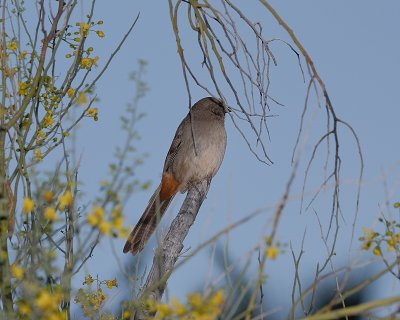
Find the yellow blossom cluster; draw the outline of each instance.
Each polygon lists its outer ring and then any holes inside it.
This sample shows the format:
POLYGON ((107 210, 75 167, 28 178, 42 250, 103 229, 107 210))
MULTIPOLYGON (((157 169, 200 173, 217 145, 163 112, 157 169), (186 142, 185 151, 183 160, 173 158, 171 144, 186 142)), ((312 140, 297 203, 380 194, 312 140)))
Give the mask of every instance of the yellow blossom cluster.
POLYGON ((53 221, 57 220, 58 217, 55 209, 54 208, 49 206, 50 207, 46 207, 44 211, 44 217, 46 220, 53 221))
POLYGON ((36 132, 36 145, 41 145, 43 142, 46 136, 46 133, 45 135, 44 131, 37 129, 36 132))
POLYGON ((99 57, 97 56, 93 58, 87 57, 81 59, 80 65, 82 69, 87 69, 87 70, 91 69, 92 66, 96 66, 99 59, 99 57))
POLYGON ((41 150, 42 149, 38 148, 34 150, 34 156, 36 160, 41 161, 43 159, 42 155, 41 150))
POLYGON ((12 277, 16 279, 17 280, 22 280, 24 276, 25 271, 22 267, 17 264, 13 264, 10 266, 10 270, 12 277))
POLYGON ((184 304, 175 298, 173 298, 170 304, 159 302, 149 299, 146 302, 146 309, 151 312, 155 312, 156 314, 153 320, 170 319, 178 318, 184 320, 196 319, 197 320, 214 320, 221 314, 225 298, 223 290, 219 290, 207 297, 204 297, 201 293, 197 292, 187 295, 187 302, 184 304))
POLYGON ((66 312, 61 310, 60 305, 63 298, 63 294, 59 288, 35 288, 32 284, 29 290, 34 298, 28 299, 22 299, 17 301, 18 313, 22 316, 29 318, 34 315, 35 318, 46 320, 61 320, 66 319, 66 312))
POLYGON ((286 246, 286 244, 282 244, 278 242, 274 244, 273 245, 273 240, 270 236, 266 236, 265 239, 266 246, 265 253, 266 258, 271 260, 275 260, 278 256, 280 252, 284 252, 285 251, 281 248, 286 246))
POLYGON ((87 111, 87 116, 90 117, 92 117, 96 122, 98 119, 98 108, 89 108, 87 111))
POLYGON ((54 120, 52 116, 53 115, 52 111, 48 110, 46 114, 43 119, 43 124, 44 128, 48 128, 48 127, 52 126, 52 125, 54 122, 54 120))
POLYGON ((75 102, 76 104, 85 105, 86 105, 87 101, 87 96, 86 92, 82 91, 80 92, 79 93, 75 102))
POLYGON ((67 94, 69 98, 73 98, 75 94, 75 89, 74 89, 70 87, 67 91, 67 94))
POLYGON ((67 34, 70 36, 74 35, 70 40, 74 41, 69 44, 73 51, 74 52, 66 54, 65 58, 70 58, 77 55, 81 53, 85 54, 85 57, 80 57, 80 68, 89 70, 94 64, 95 66, 99 57, 91 58, 90 55, 93 51, 93 47, 89 47, 86 49, 84 49, 84 41, 88 36, 90 31, 95 32, 99 38, 105 38, 105 33, 101 30, 91 30, 96 25, 100 25, 104 23, 101 20, 97 22, 78 22, 74 25, 79 28, 75 32, 67 34))
POLYGON ((48 203, 51 203, 53 200, 53 192, 52 192, 48 190, 46 190, 45 192, 44 190, 43 197, 44 201, 48 203))
MULTIPOLYGON (((46 220, 52 221, 56 221, 58 218, 56 209, 50 204, 53 202, 53 193, 50 191, 45 191, 43 195, 43 199, 48 205, 44 207, 43 216, 46 220)), ((73 196, 71 191, 67 190, 59 197, 58 204, 58 210, 64 210, 72 205, 73 201, 73 196)), ((23 199, 22 210, 23 214, 27 215, 33 211, 35 207, 35 203, 30 197, 26 197, 23 199)))
POLYGON ((33 211, 35 204, 33 200, 28 197, 25 197, 23 200, 22 212, 25 214, 28 214, 33 211))
POLYGON ((23 61, 28 53, 26 50, 24 50, 20 52, 18 56, 18 59, 22 61, 22 59, 23 61))
POLYGON ((81 33, 83 37, 87 37, 90 27, 91 26, 87 23, 81 22, 82 23, 78 23, 78 24, 80 28, 80 33, 81 33))
MULTIPOLYGON (((84 22, 78 22, 75 24, 78 28, 79 26, 79 31, 74 32, 74 35, 80 35, 85 38, 87 37, 91 27, 92 26, 97 25, 95 24, 99 25, 103 24, 103 21, 101 20, 96 23, 95 22, 91 22, 91 24, 84 22)), ((105 36, 103 31, 99 30, 96 31, 96 34, 101 38, 103 38, 105 36)))
MULTIPOLYGON (((383 255, 382 248, 386 246, 387 252, 392 252, 394 249, 396 252, 400 252, 400 224, 395 221, 389 221, 382 218, 378 220, 385 226, 385 230, 382 234, 371 229, 363 228, 362 229, 363 236, 359 237, 359 240, 363 242, 361 246, 363 250, 368 250, 372 249, 373 254, 379 256, 383 255)), ((396 206, 397 201, 394 205, 395 208, 399 208, 400 206, 396 206)))
POLYGON ((9 43, 8 41, 7 47, 9 50, 14 51, 18 48, 18 46, 16 42, 14 41, 10 41, 9 43))
MULTIPOLYGON (((82 310, 85 317, 92 319, 105 319, 108 317, 100 313, 103 304, 107 297, 103 292, 102 286, 105 285, 108 289, 112 289, 114 287, 118 287, 117 281, 116 279, 106 280, 100 280, 98 277, 94 278, 90 275, 87 275, 83 283, 87 287, 78 289, 78 291, 74 301, 80 305, 82 310), (96 290, 92 289, 92 285, 94 282, 96 285, 96 290)), ((115 319, 112 316, 111 319, 115 319)))
POLYGON ((277 257, 279 253, 279 249, 278 246, 274 245, 270 246, 268 246, 265 253, 268 259, 273 260, 275 260, 277 257))
POLYGON ((102 234, 110 236, 111 235, 115 237, 126 238, 128 234, 128 229, 124 225, 124 219, 122 215, 122 205, 117 205, 112 211, 110 216, 110 220, 108 222, 105 218, 104 208, 100 207, 93 207, 91 212, 87 216, 87 220, 88 224, 98 229, 102 234))
POLYGON ((75 302, 81 305, 82 310, 85 317, 93 319, 102 306, 103 302, 107 299, 107 296, 103 294, 102 288, 98 288, 96 291, 81 289, 80 287, 75 298, 75 302))
POLYGON ((59 208, 60 210, 64 210, 72 205, 73 201, 73 196, 71 191, 69 190, 67 190, 60 196, 59 201, 59 208))
POLYGON ((40 94, 39 99, 44 108, 50 115, 51 117, 53 111, 58 108, 59 105, 62 100, 64 93, 62 89, 58 88, 54 85, 54 79, 49 76, 44 76, 43 79, 43 87, 44 89, 42 93, 40 94))
POLYGON ((19 95, 24 96, 26 96, 28 93, 29 86, 29 82, 28 81, 22 82, 23 81, 18 81, 18 91, 17 91, 19 95))

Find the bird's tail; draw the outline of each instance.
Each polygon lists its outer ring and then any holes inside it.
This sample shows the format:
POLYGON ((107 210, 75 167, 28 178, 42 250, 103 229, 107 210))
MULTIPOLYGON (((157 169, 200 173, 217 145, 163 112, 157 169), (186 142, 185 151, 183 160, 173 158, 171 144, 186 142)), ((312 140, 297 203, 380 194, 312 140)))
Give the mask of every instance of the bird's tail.
POLYGON ((133 254, 137 254, 142 250, 156 228, 161 219, 163 215, 167 209, 175 194, 167 199, 160 201, 160 196, 161 188, 162 184, 161 183, 150 199, 148 204, 145 210, 137 224, 131 233, 124 247, 123 252, 126 253, 130 251, 133 254))

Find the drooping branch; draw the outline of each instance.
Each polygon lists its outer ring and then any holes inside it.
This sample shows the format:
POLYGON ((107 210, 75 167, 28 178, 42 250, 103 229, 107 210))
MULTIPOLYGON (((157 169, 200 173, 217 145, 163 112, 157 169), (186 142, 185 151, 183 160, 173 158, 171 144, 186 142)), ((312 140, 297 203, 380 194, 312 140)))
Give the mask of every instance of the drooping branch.
MULTIPOLYGON (((340 135, 344 130, 353 140, 359 159, 359 172, 358 179, 361 180, 363 173, 363 159, 360 142, 354 129, 341 118, 332 102, 325 84, 317 70, 313 60, 288 24, 266 0, 259 0, 261 8, 272 15, 272 20, 282 26, 289 40, 271 38, 267 38, 263 32, 265 26, 256 21, 243 11, 244 7, 230 0, 222 0, 218 3, 205 0, 169 0, 170 16, 181 62, 186 86, 190 100, 190 85, 193 83, 209 94, 217 95, 231 105, 232 111, 230 116, 234 125, 247 144, 251 152, 263 163, 273 164, 266 147, 269 143, 270 134, 267 121, 271 117, 275 115, 271 113, 271 104, 282 105, 271 97, 269 88, 272 81, 270 69, 278 62, 270 48, 272 41, 281 41, 296 55, 304 82, 307 83, 307 91, 296 142, 293 150, 292 165, 303 156, 308 157, 304 174, 300 209, 302 213, 304 197, 309 184, 311 170, 318 163, 317 156, 320 149, 325 148, 325 158, 320 166, 324 176, 317 191, 313 193, 310 201, 304 206, 307 210, 316 199, 333 183, 331 191, 330 220, 323 236, 324 244, 330 239, 330 252, 334 252, 339 228, 341 205, 340 183, 343 152, 341 145, 343 140, 340 135), (318 134, 310 153, 304 155, 302 145, 308 136, 304 131, 305 119, 310 113, 309 103, 314 94, 320 108, 323 112, 321 118, 324 127, 318 134), (200 55, 202 68, 198 69, 200 59, 192 60, 192 56, 185 55, 186 41, 196 46, 200 55), (180 32, 182 22, 193 31, 191 37, 184 36, 180 32), (185 18, 184 10, 188 10, 185 18), (306 67, 303 71, 302 63, 306 67)), ((353 235, 355 222, 357 218, 360 195, 360 184, 357 185, 356 206, 353 224, 353 235)), ((330 262, 330 254, 318 271, 318 278, 330 262)), ((275 233, 281 215, 279 214, 272 227, 272 235, 275 233)), ((260 276, 265 271, 260 267, 260 276)))

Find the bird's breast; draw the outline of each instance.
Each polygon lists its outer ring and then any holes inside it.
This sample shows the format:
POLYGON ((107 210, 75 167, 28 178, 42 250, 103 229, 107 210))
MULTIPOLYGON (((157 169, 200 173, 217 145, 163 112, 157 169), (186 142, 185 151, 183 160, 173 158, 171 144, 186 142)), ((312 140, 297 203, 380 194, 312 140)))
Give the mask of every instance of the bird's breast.
POLYGON ((175 173, 178 179, 185 184, 192 181, 198 181, 207 178, 212 178, 218 170, 224 157, 227 139, 225 128, 223 123, 213 122, 204 122, 193 126, 193 135, 185 135, 190 138, 186 141, 182 141, 182 152, 178 152, 183 156, 174 160, 175 173))

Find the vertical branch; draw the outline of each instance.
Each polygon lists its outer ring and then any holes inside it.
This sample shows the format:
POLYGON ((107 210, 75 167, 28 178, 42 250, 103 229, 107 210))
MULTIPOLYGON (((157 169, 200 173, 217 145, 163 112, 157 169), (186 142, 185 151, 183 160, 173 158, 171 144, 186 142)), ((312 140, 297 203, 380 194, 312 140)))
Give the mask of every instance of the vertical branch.
POLYGON ((5 183, 6 181, 5 150, 5 145, 6 131, 2 127, 0 130, 0 280, 1 300, 3 305, 4 311, 8 312, 12 311, 13 307, 12 295, 11 288, 10 269, 8 253, 7 234, 8 236, 8 217, 6 187, 5 183))
MULTIPOLYGON (((66 313, 68 318, 70 318, 70 310, 71 288, 71 283, 74 265, 74 239, 75 229, 74 227, 75 219, 74 200, 67 208, 66 214, 65 237, 65 247, 64 264, 64 268, 62 276, 61 284, 64 297, 63 296, 62 308, 66 313)), ((74 191, 73 200, 76 196, 77 190, 77 171, 75 171, 74 182, 71 181, 70 171, 69 166, 68 152, 66 148, 65 142, 62 143, 65 161, 67 185, 66 191, 70 191, 73 183, 74 187, 74 191)))
MULTIPOLYGON (((161 242, 156 250, 151 269, 147 277, 145 284, 140 291, 138 301, 143 304, 148 299, 155 301, 160 301, 164 292, 168 280, 174 269, 174 266, 183 248, 183 242, 196 218, 197 214, 202 203, 205 198, 212 180, 204 180, 191 186, 177 216, 173 221, 166 236, 161 242)), ((146 319, 152 315, 142 309, 132 316, 131 320, 137 320, 146 319)))
POLYGON ((7 132, 4 127, 4 115, 3 111, 5 107, 5 101, 7 93, 6 72, 6 46, 5 17, 6 0, 4 0, 2 6, 2 39, 1 44, 2 82, 2 99, 0 109, 1 114, 0 137, 0 289, 1 299, 4 311, 7 313, 11 312, 13 308, 10 273, 10 269, 8 253, 7 234, 8 236, 8 200, 6 186, 6 167, 5 146, 6 136, 7 132))

